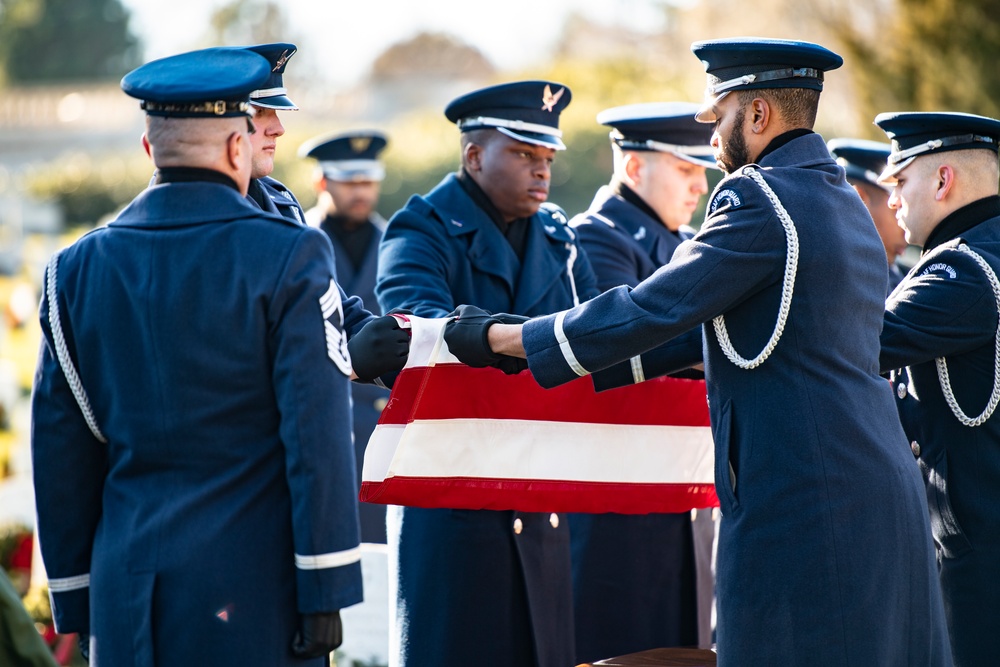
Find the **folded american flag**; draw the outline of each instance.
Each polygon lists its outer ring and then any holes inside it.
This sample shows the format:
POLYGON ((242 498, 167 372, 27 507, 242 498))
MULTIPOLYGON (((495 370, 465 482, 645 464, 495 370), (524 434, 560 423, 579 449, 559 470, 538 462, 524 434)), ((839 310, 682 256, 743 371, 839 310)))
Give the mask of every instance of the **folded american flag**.
POLYGON ((412 340, 409 358, 395 385, 365 452, 360 499, 366 502, 436 508, 643 514, 655 512, 680 512, 719 505, 714 489, 714 458, 704 380, 661 378, 596 394, 590 378, 581 378, 551 390, 541 389, 528 371, 510 377, 495 369, 466 367, 450 354, 442 337, 445 320, 410 317, 412 340))

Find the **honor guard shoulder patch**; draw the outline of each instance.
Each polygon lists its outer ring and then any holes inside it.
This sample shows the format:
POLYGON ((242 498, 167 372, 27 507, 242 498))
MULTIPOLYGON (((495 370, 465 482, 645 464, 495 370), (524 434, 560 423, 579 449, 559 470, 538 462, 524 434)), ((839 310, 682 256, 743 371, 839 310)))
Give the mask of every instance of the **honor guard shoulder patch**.
POLYGON ((919 274, 919 276, 925 276, 933 273, 946 275, 950 279, 956 279, 958 275, 957 271, 949 264, 941 262, 936 262, 924 268, 919 274))
POLYGON ((742 200, 740 194, 736 191, 730 188, 726 188, 717 193, 713 199, 709 207, 709 212, 714 213, 719 209, 725 206, 732 209, 739 208, 742 204, 742 200))
POLYGON ((331 279, 329 288, 319 301, 322 314, 328 355, 340 371, 346 376, 350 376, 352 372, 352 366, 347 344, 347 337, 343 329, 344 317, 342 303, 339 289, 335 281, 331 279))

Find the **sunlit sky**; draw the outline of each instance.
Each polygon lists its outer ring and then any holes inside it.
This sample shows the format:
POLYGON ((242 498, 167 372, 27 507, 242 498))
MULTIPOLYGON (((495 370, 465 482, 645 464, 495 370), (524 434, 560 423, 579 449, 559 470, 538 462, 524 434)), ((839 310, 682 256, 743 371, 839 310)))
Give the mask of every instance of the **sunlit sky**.
MULTIPOLYGON (((658 29, 661 25, 663 0, 506 0, 496 3, 462 0, 284 0, 280 3, 289 22, 289 41, 296 41, 302 57, 322 64, 330 82, 349 85, 363 77, 376 57, 389 46, 422 31, 448 32, 479 48, 500 69, 522 68, 549 54, 568 14, 577 12, 608 25, 618 25, 638 29, 658 29)), ((133 30, 143 41, 147 60, 202 46, 211 10, 227 4, 229 0, 121 0, 131 12, 133 30)))

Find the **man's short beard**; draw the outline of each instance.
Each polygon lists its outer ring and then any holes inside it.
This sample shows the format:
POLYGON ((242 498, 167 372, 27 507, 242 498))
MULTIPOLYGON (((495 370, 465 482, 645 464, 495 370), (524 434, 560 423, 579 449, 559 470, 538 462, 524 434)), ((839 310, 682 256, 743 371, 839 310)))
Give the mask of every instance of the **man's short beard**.
POLYGON ((743 134, 743 127, 745 120, 745 107, 740 107, 735 114, 732 133, 717 161, 720 167, 729 175, 750 162, 749 150, 743 134))

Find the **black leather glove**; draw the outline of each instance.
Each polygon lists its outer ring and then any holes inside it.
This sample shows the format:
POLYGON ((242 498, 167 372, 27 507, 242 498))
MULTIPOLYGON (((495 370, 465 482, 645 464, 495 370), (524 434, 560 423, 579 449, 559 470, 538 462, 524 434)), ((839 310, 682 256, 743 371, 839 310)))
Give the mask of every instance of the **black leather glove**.
POLYGON ((78 633, 77 642, 80 654, 84 661, 89 664, 90 658, 90 638, 89 633, 80 632, 78 633))
POLYGON ((455 318, 445 325, 444 337, 452 354, 465 364, 472 367, 494 367, 509 375, 518 373, 528 368, 526 359, 493 353, 488 341, 488 328, 494 324, 521 324, 529 318, 501 313, 494 315, 480 308, 469 305, 461 305, 448 316, 455 318))
POLYGON ((410 341, 410 330, 400 328, 399 323, 395 317, 386 315, 369 320, 359 331, 348 340, 348 349, 351 357, 353 369, 361 382, 370 382, 387 373, 396 373, 402 369, 408 357, 410 341))
POLYGON ((292 643, 292 652, 298 658, 307 659, 327 656, 335 649, 341 645, 343 637, 342 626, 339 611, 325 613, 307 614, 300 614, 299 629, 292 643))

